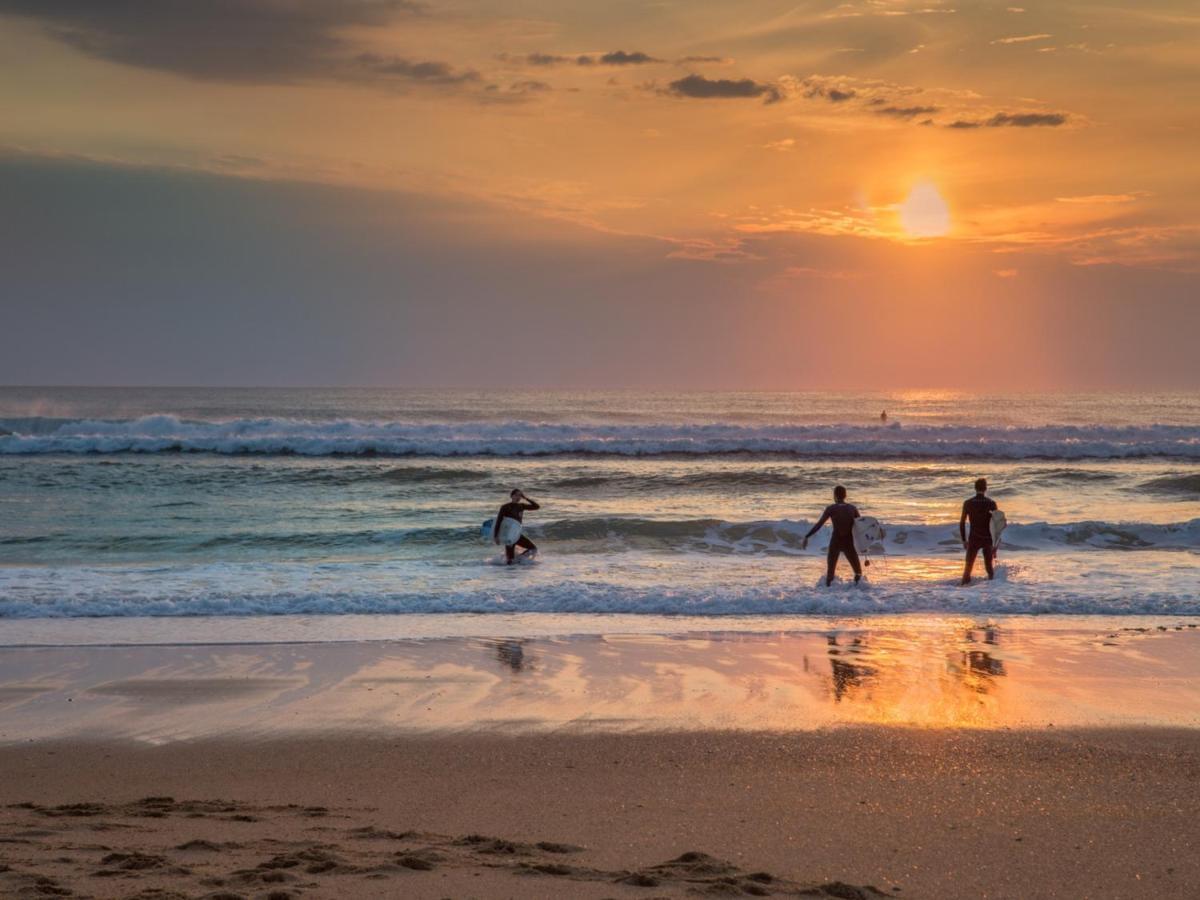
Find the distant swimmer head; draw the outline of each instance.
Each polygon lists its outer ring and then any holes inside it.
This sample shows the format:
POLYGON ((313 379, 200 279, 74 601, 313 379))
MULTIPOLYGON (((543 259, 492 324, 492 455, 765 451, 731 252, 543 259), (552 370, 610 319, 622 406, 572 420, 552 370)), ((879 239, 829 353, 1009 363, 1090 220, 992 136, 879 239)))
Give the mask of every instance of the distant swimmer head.
POLYGON ((986 478, 980 478, 976 480, 974 486, 977 493, 985 493, 988 488, 988 484, 986 478))
POLYGON ((845 501, 847 494, 847 489, 841 485, 836 485, 833 492, 835 501, 840 502, 845 501))

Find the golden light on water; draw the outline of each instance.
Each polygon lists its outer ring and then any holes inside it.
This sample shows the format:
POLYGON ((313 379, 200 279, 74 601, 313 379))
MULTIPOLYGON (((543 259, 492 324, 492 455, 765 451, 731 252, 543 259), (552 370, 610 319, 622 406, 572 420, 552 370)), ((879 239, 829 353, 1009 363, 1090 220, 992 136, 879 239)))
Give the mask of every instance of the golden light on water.
POLYGON ((936 187, 927 181, 914 186, 908 196, 899 207, 899 216, 903 230, 909 237, 920 238, 937 237, 946 234, 950 228, 950 216, 948 207, 936 187))

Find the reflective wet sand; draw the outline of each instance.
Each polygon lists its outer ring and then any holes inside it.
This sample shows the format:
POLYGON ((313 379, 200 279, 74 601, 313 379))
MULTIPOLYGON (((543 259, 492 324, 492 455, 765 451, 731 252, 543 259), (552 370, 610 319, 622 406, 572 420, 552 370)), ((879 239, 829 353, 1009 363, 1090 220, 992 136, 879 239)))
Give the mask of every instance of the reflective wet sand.
POLYGON ((0 742, 66 737, 120 737, 158 743, 201 737, 331 732, 594 732, 731 730, 802 731, 849 723, 981 729, 1116 726, 1200 727, 1200 628, 1185 620, 1098 628, 1112 620, 1042 629, 1034 621, 978 622, 969 618, 893 619, 791 632, 693 632, 674 636, 619 634, 556 638, 471 638, 307 644, 41 647, 0 648, 0 742))

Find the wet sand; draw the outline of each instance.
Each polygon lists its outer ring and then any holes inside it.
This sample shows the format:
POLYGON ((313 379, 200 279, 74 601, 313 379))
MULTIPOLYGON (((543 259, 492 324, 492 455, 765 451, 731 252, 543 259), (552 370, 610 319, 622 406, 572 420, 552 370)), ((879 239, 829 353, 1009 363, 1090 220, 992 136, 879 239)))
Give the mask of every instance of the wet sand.
POLYGON ((1053 627, 948 617, 857 622, 817 631, 757 633, 710 631, 676 635, 618 634, 555 638, 475 638, 326 643, 0 647, 0 741, 81 737, 130 739, 153 743, 241 735, 257 738, 296 733, 599 732, 706 730, 795 731, 842 725, 878 724, 957 728, 1015 728, 1147 726, 1200 727, 1200 628, 1185 620, 1125 625, 1078 620, 1053 627))
POLYGON ((1050 631, 947 619, 936 623, 877 623, 808 634, 723 634, 278 645, 0 648, 0 896, 191 897, 649 897, 694 895, 892 897, 1195 897, 1200 885, 1200 632, 1184 622, 1050 631))

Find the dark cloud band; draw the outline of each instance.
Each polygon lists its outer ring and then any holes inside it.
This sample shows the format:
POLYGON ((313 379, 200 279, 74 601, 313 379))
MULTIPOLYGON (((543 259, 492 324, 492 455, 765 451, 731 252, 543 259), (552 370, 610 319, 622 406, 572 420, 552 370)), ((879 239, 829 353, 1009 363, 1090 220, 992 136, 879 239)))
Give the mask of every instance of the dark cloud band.
POLYGON ((0 0, 0 16, 20 17, 39 24, 47 34, 89 55, 132 66, 173 72, 190 78, 239 82, 286 82, 298 79, 331 75, 354 51, 341 35, 349 27, 379 27, 401 16, 421 15, 425 7, 410 0, 293 0, 284 4, 275 0, 57 0, 0 0))
POLYGON ((621 66, 640 65, 665 62, 663 60, 640 51, 617 50, 598 55, 583 54, 574 56, 542 52, 535 52, 520 56, 512 56, 502 53, 498 58, 506 61, 533 66, 553 66, 563 64, 574 64, 580 66, 621 66))
POLYGON ((875 114, 907 119, 914 118, 918 116, 929 115, 939 112, 940 108, 936 106, 909 106, 905 107, 891 106, 886 106, 875 110, 875 114))
POLYGON ((986 122, 989 127, 1034 127, 1045 126, 1056 127, 1066 123, 1067 115, 1059 113, 998 113, 986 122))
POLYGON ((662 62, 662 60, 651 56, 641 51, 627 52, 622 50, 618 50, 604 54, 597 60, 599 64, 604 65, 622 66, 627 65, 638 65, 662 62))
POLYGON ((763 98, 768 104, 783 99, 779 88, 774 85, 758 82, 748 78, 742 79, 710 79, 697 74, 692 74, 669 83, 669 91, 678 96, 691 98, 708 99, 763 98))
POLYGON ((949 123, 945 127, 958 130, 969 130, 982 128, 1015 127, 1025 128, 1032 127, 1057 127, 1065 124, 1068 120, 1068 116, 1063 113, 1002 113, 994 114, 990 119, 979 121, 959 120, 949 123))

